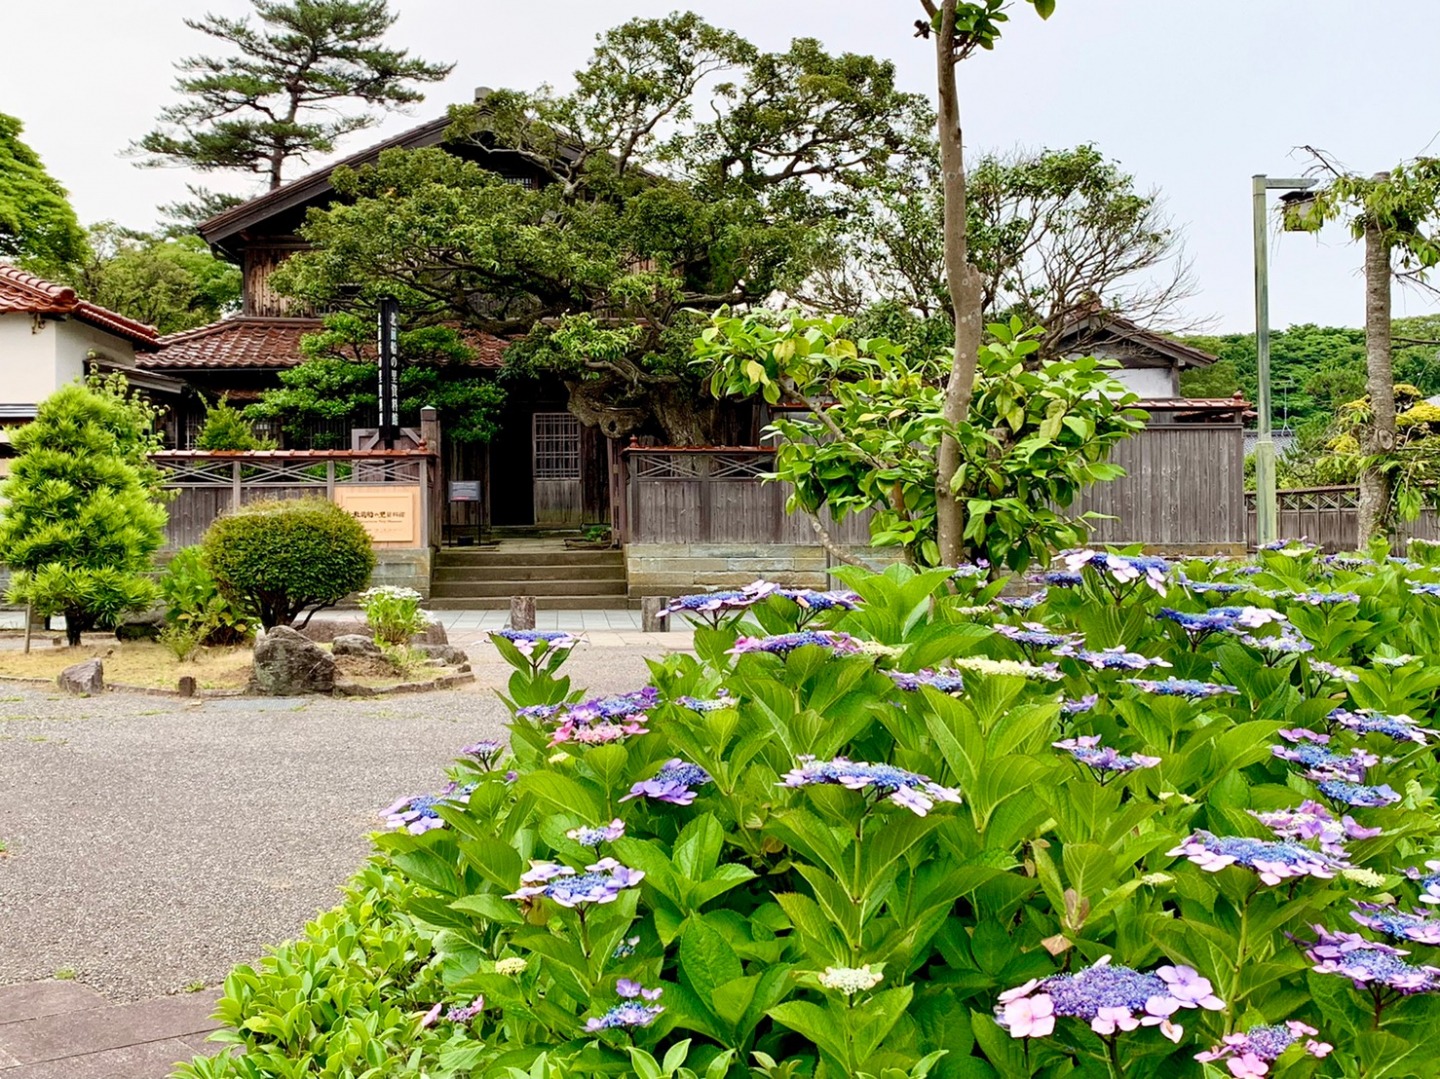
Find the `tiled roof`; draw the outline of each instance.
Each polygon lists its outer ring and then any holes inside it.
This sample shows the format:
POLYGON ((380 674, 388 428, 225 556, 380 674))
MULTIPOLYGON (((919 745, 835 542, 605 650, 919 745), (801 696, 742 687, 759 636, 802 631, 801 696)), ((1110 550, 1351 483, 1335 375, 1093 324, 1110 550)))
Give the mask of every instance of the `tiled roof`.
POLYGON ((142 348, 155 349, 158 343, 158 334, 154 328, 79 298, 72 288, 50 282, 6 264, 0 263, 0 313, 20 313, 71 317, 126 339, 142 348))
MULTIPOLYGON (((159 338, 159 351, 138 361, 139 366, 153 370, 232 369, 274 370, 297 366, 304 359, 300 346, 301 336, 321 330, 320 319, 240 316, 159 338)), ((462 332, 463 339, 476 353, 472 366, 499 368, 502 364, 502 354, 509 341, 494 336, 467 330, 462 332)))

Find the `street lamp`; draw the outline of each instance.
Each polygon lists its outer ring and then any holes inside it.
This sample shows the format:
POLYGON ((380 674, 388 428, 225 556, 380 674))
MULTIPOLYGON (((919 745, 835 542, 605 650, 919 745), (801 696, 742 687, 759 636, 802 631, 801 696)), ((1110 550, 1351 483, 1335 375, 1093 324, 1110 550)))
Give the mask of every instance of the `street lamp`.
POLYGON ((1271 425, 1270 349, 1269 334, 1267 193, 1271 190, 1303 192, 1317 185, 1318 180, 1311 178, 1277 179, 1256 174, 1252 179, 1253 204, 1258 408, 1258 436, 1255 450, 1257 505, 1257 538, 1260 546, 1278 540, 1276 478, 1276 460, 1271 425))

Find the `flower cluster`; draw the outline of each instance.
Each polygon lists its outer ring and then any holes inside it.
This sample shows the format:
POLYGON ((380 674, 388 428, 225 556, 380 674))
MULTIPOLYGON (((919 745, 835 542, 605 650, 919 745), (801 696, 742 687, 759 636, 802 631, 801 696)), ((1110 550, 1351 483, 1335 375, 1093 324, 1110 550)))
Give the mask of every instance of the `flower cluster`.
POLYGON ((1062 713, 1069 715, 1083 714, 1093 709, 1098 702, 1099 698, 1098 694, 1088 694, 1076 699, 1067 699, 1062 701, 1061 706, 1062 713))
POLYGON ((593 1033, 609 1029, 646 1027, 665 1011, 662 1005, 638 1003, 640 1000, 655 1001, 663 994, 663 987, 645 988, 638 983, 627 979, 620 979, 616 987, 617 994, 623 1001, 600 1016, 590 1018, 586 1024, 587 1032, 593 1033))
POLYGON ((1405 874, 1408 878, 1419 883, 1421 887, 1420 902, 1428 904, 1440 904, 1440 860, 1430 860, 1425 863, 1425 867, 1430 870, 1428 874, 1415 867, 1406 868, 1405 874))
POLYGON ((822 762, 811 756, 801 756, 797 758, 798 767, 785 774, 780 785, 793 788, 819 784, 836 784, 855 791, 871 790, 920 816, 925 816, 938 800, 959 804, 961 799, 958 791, 935 783, 925 776, 904 770, 892 765, 854 762, 842 757, 822 762))
MULTIPOLYGON (((1272 753, 1275 757, 1303 765, 1306 769, 1307 778, 1321 780, 1340 779, 1355 783, 1363 783, 1368 769, 1378 763, 1379 757, 1360 748, 1352 749, 1348 755, 1336 754, 1321 744, 1306 741, 1294 746, 1277 745, 1272 747, 1272 753)), ((1291 732, 1281 731, 1282 736, 1291 732)))
POLYGON ((528 966, 528 961, 522 957, 508 957, 498 960, 495 964, 495 973, 507 977, 516 977, 525 972, 528 966))
POLYGON ((1055 654, 1075 658, 1096 669, 1115 670, 1143 670, 1153 667, 1169 668, 1173 665, 1162 659, 1149 657, 1128 651, 1125 646, 1121 645, 1101 650, 1091 650, 1072 648, 1063 646, 1055 650, 1055 654))
POLYGON ((827 649, 837 655, 856 654, 862 650, 860 644, 848 634, 826 630, 814 631, 807 630, 798 632, 781 634, 764 638, 740 637, 728 654, 739 655, 754 652, 761 652, 784 656, 801 647, 813 646, 827 649))
POLYGON ((816 977, 822 987, 843 993, 847 996, 872 989, 883 980, 883 972, 871 968, 868 963, 858 968, 828 967, 816 977))
POLYGON ((1170 570, 1170 565, 1165 559, 1153 556, 1127 556, 1086 549, 1062 553, 1058 559, 1071 574, 1079 574, 1087 566, 1098 572, 1103 579, 1108 578, 1117 585, 1127 585, 1141 580, 1163 597, 1166 592, 1166 583, 1170 570))
POLYGON ((991 566, 987 559, 982 558, 974 562, 968 562, 958 565, 952 576, 957 579, 965 579, 988 576, 991 566))
POLYGON ((729 696, 727 691, 722 688, 714 699, 702 699, 691 696, 681 696, 676 699, 676 703, 692 711, 703 714, 736 707, 739 702, 729 696))
POLYGON ((693 787, 710 783, 712 779, 708 772, 698 766, 673 758, 664 764, 654 777, 633 784, 629 793, 619 800, 624 801, 644 797, 677 805, 686 806, 693 803, 697 795, 693 787))
POLYGON ((1404 995, 1440 990, 1440 968, 1407 963, 1401 957, 1411 953, 1392 946, 1369 940, 1355 933, 1333 932, 1318 924, 1313 926, 1318 939, 1303 946, 1317 973, 1338 974, 1349 977, 1355 987, 1362 990, 1385 989, 1404 995))
POLYGON ((774 588, 772 594, 788 599, 807 611, 817 612, 834 609, 853 610, 859 606, 861 598, 856 592, 844 589, 823 591, 810 589, 782 588, 774 588))
POLYGON ((1440 583, 1422 583, 1418 584, 1413 584, 1410 588, 1411 594, 1429 596, 1433 597, 1440 596, 1440 583))
POLYGON ((1158 765, 1162 758, 1138 754, 1122 755, 1112 748, 1101 746, 1101 735, 1089 735, 1052 743, 1053 747, 1065 750, 1079 763, 1087 768, 1103 783, 1113 776, 1158 765))
POLYGON ((437 807, 448 798, 468 796, 475 789, 473 784, 458 786, 452 781, 438 795, 418 795, 401 797, 381 811, 379 815, 391 829, 402 829, 416 835, 445 826, 445 821, 440 817, 437 807))
POLYGON ((465 1024, 470 1022, 483 1011, 485 1005, 483 996, 474 998, 471 1004, 461 1007, 452 1007, 445 1014, 446 1021, 456 1024, 465 1024))
POLYGON ((1320 660, 1309 660, 1310 670, 1327 678, 1348 683, 1357 683, 1360 678, 1359 674, 1348 669, 1320 660))
POLYGON ((1258 636, 1254 634, 1242 634, 1238 636, 1242 642, 1260 651, 1273 653, 1278 656, 1303 654, 1314 650, 1314 645, 1287 625, 1281 625, 1281 633, 1268 636, 1258 636))
POLYGON ((927 669, 916 672, 906 672, 891 670, 887 672, 898 688, 904 691, 913 692, 925 685, 944 693, 956 693, 964 690, 962 674, 952 669, 943 668, 937 671, 927 669))
POLYGON ((527 658, 531 658, 538 647, 544 646, 543 651, 569 651, 582 641, 581 636, 564 631, 548 631, 503 629, 496 631, 495 635, 511 642, 519 652, 527 658))
POLYGON ((1292 1020, 1280 1025, 1255 1026, 1245 1032, 1226 1035, 1219 1046, 1196 1055, 1195 1059, 1203 1064, 1224 1060, 1227 1068, 1236 1079, 1257 1079, 1269 1074, 1269 1065, 1275 1062, 1284 1052, 1305 1038, 1304 1051, 1317 1058, 1323 1058, 1334 1050, 1331 1044, 1314 1040, 1319 1030, 1299 1021, 1292 1020))
POLYGON ((1356 900, 1357 909, 1351 912, 1351 916, 1358 924, 1396 940, 1404 940, 1431 946, 1440 946, 1440 916, 1435 916, 1433 912, 1403 912, 1393 905, 1377 904, 1356 900))
POLYGON ((1181 581, 1184 586, 1192 592, 1201 594, 1212 593, 1223 596, 1236 594, 1248 590, 1250 586, 1242 583, 1214 581, 1195 581, 1182 577, 1181 581))
POLYGON ((566 836, 585 847, 597 848, 604 843, 614 841, 624 836, 625 832, 625 826, 623 821, 617 818, 606 825, 595 827, 580 827, 567 831, 566 836))
POLYGON ((1328 592, 1316 590, 1310 590, 1292 593, 1289 597, 1297 602, 1316 607, 1327 606, 1349 603, 1359 603, 1360 599, 1358 594, 1350 592, 1328 592))
POLYGON ((1079 634, 1054 633, 1041 623, 1027 622, 1020 627, 1003 624, 998 624, 992 627, 996 633, 1028 649, 1054 649, 1065 645, 1074 646, 1082 643, 1083 639, 1079 634))
POLYGON ((1398 742, 1410 742, 1420 745, 1429 745, 1427 736, 1440 737, 1440 731, 1422 727, 1410 716, 1403 714, 1386 714, 1367 709, 1349 711, 1338 707, 1327 715, 1327 721, 1331 724, 1361 735, 1378 733, 1398 742))
POLYGON ((1394 804, 1402 799, 1388 784, 1369 785, 1343 780, 1333 779, 1319 782, 1318 787, 1321 794, 1336 803, 1358 807, 1378 808, 1394 804))
MULTIPOLYGON (((1010 597, 1000 596, 995 601, 999 606, 1013 610, 1024 611, 1030 610, 1044 602, 1048 595, 1043 588, 1027 595, 1010 597)), ((1079 584, 1078 577, 1073 583, 1079 584)))
POLYGON ((1148 974, 1110 963, 1108 955, 1087 969, 1030 981, 1000 995, 996 1021, 1014 1037, 1045 1037, 1053 1032, 1057 1016, 1086 1020, 1094 1032, 1106 1037, 1143 1026, 1158 1026, 1171 1041, 1178 1041, 1184 1030, 1170 1018, 1183 1008, 1223 1009, 1225 1005, 1214 993, 1209 981, 1187 966, 1163 966, 1148 974))
POLYGON ((1306 800, 1297 808, 1264 812, 1250 811, 1252 815, 1281 839, 1294 840, 1318 841, 1320 849, 1337 864, 1341 864, 1346 855, 1344 844, 1349 841, 1373 838, 1381 833, 1383 829, 1362 827, 1349 814, 1339 819, 1324 806, 1314 801, 1306 800))
POLYGON ((470 759, 487 771, 491 770, 499 761, 503 754, 506 747, 503 742, 493 739, 482 739, 461 747, 460 754, 470 759))
POLYGON ((1177 847, 1167 853, 1171 856, 1183 856, 1206 872, 1216 872, 1230 866, 1240 866, 1254 871, 1262 882, 1269 885, 1277 885, 1286 879, 1307 876, 1323 879, 1334 878, 1334 864, 1322 854, 1293 842, 1285 841, 1269 841, 1246 837, 1230 836, 1218 837, 1206 831, 1198 830, 1177 847))
POLYGON ((696 615, 715 624, 726 614, 744 610, 762 601, 778 590, 777 585, 762 581, 757 581, 743 589, 719 591, 709 593, 680 596, 672 600, 658 612, 657 617, 667 617, 672 614, 696 615))
POLYGON ((644 725, 645 717, 643 713, 634 713, 619 720, 603 720, 592 722, 578 721, 572 713, 553 732, 550 744, 554 746, 569 743, 585 745, 598 745, 621 741, 628 737, 648 733, 649 729, 644 725))
POLYGON ((1203 699, 1239 693, 1239 689, 1233 685, 1223 684, 1191 679, 1181 679, 1170 676, 1163 680, 1131 679, 1121 680, 1126 684, 1133 685, 1143 692, 1163 696, 1173 696, 1194 699, 1203 699))
POLYGON ((981 656, 968 656, 951 659, 952 667, 986 675, 1020 677, 1051 681, 1059 680, 1062 676, 1056 664, 1050 663, 1036 665, 1020 661, 1008 660, 996 660, 981 656))
POLYGON ((1283 624, 1287 621, 1282 613, 1271 609, 1249 606, 1218 606, 1203 612, 1185 612, 1169 608, 1161 608, 1159 616, 1176 623, 1193 639, 1198 641, 1214 633, 1240 634, 1244 631, 1257 629, 1269 623, 1283 624))
POLYGON ((624 889, 636 887, 645 875, 644 871, 625 867, 612 858, 605 858, 589 866, 583 874, 569 866, 547 861, 532 861, 530 870, 520 877, 521 887, 504 898, 527 901, 544 896, 562 907, 574 908, 589 904, 606 904, 614 901, 624 889))

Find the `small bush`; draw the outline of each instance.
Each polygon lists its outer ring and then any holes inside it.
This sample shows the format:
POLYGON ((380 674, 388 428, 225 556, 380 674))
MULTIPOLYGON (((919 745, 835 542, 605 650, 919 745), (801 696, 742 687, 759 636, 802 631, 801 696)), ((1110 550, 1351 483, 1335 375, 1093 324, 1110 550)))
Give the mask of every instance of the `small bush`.
POLYGON ((424 630, 428 621, 426 613, 420 607, 421 595, 413 589, 391 586, 379 586, 361 593, 358 600, 376 640, 394 646, 405 646, 414 635, 424 630))
POLYGON ((202 646, 205 632, 204 624, 191 622, 167 622, 157 637, 158 642, 173 653, 177 661, 182 663, 193 659, 202 646))
POLYGON ((240 644, 251 637, 258 619, 244 599, 233 599, 223 593, 205 563, 202 548, 198 545, 179 550, 169 564, 160 581, 161 598, 166 608, 166 624, 197 633, 197 644, 219 646, 240 644))
POLYGON ((360 523, 337 506, 321 498, 258 502, 214 521, 201 542, 205 565, 227 597, 253 605, 265 629, 292 624, 303 613, 305 626, 315 611, 332 606, 345 596, 364 587, 375 564, 372 542, 360 523))
POLYGON ((205 419, 197 436, 196 449, 210 451, 241 451, 272 450, 276 448, 275 441, 257 437, 251 424, 240 411, 229 405, 227 398, 223 395, 215 405, 207 406, 205 419))

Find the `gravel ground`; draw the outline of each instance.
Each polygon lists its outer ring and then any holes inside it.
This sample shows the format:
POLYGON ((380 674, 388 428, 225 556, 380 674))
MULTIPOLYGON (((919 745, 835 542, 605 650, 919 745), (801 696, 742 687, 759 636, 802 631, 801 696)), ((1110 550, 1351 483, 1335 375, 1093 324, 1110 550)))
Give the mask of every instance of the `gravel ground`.
MULTIPOLYGON (((489 648, 457 639, 477 657, 477 685, 459 691, 378 699, 221 699, 194 701, 113 693, 94 699, 70 699, 0 683, 0 892, 0 985, 44 978, 65 967, 118 1002, 175 991, 195 982, 218 984, 233 964, 258 958, 265 946, 292 937, 314 913, 335 903, 338 887, 362 863, 377 810, 401 794, 438 787, 446 764, 461 744, 502 730, 505 713, 493 692, 507 673, 489 648)), ((640 648, 612 645, 582 648, 567 667, 575 685, 609 693, 633 689, 648 677, 640 648)))

